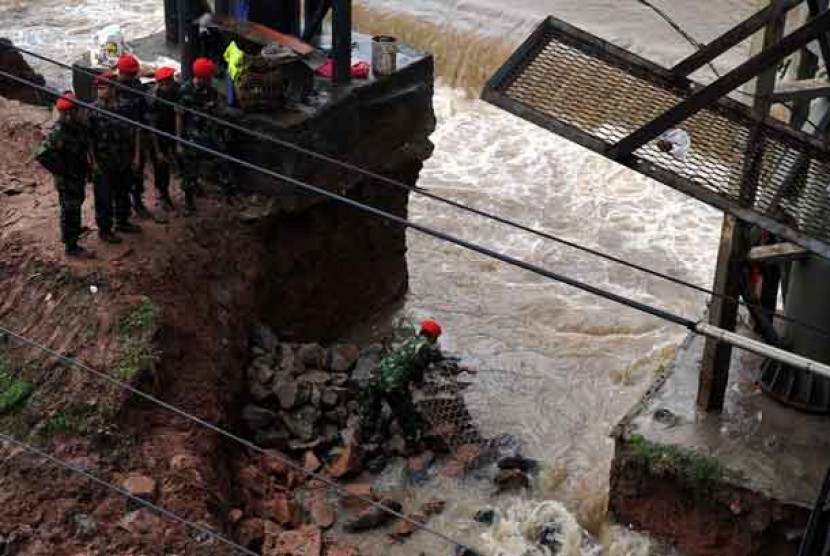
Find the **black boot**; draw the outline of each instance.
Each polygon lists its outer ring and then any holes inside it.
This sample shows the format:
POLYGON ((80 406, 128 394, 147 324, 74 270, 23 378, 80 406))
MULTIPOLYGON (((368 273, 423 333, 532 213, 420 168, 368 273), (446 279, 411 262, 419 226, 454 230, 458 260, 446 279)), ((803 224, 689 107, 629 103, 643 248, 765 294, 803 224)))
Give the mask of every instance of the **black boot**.
POLYGON ((134 198, 134 212, 137 218, 144 220, 149 219, 152 217, 151 213, 146 207, 143 202, 142 198, 134 198))
POLYGON ((115 230, 122 233, 131 234, 136 234, 141 233, 142 230, 141 227, 135 224, 126 221, 116 224, 115 230))
POLYGON ((94 254, 86 249, 82 246, 75 244, 67 244, 65 248, 65 254, 69 257, 83 259, 93 258, 94 254))
POLYGON ((164 212, 169 212, 175 209, 174 205, 168 191, 164 191, 159 193, 159 204, 164 212))
POLYGON ((194 192, 190 190, 185 192, 185 215, 190 216, 196 212, 196 207, 194 199, 194 192))
POLYGON ((118 235, 114 234, 111 230, 99 230, 98 236, 103 242, 111 244, 118 244, 122 243, 122 239, 118 235))

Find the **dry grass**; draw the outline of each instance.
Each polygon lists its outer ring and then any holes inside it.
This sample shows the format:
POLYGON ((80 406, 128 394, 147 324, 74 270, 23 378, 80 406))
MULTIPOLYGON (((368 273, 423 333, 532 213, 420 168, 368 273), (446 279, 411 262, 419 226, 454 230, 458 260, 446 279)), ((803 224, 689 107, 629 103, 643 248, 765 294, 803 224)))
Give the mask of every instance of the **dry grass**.
POLYGON ((393 35, 401 42, 434 54, 436 69, 436 77, 449 86, 471 90, 478 93, 489 78, 515 49, 517 45, 500 37, 488 37, 480 34, 458 30, 449 25, 436 25, 432 22, 422 20, 412 15, 399 13, 374 7, 370 8, 362 2, 356 2, 353 8, 354 26, 360 32, 371 35, 380 34, 393 35))

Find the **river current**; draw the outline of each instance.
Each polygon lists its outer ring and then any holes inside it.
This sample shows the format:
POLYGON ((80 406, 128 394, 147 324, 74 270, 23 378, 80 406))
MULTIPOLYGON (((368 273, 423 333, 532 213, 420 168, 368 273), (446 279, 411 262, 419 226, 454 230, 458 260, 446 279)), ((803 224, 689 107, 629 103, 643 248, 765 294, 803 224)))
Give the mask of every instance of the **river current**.
MULTIPOLYGON (((405 494, 415 500, 439 495, 449 501, 448 510, 432 525, 490 554, 522 555, 529 547, 510 539, 519 526, 486 533, 469 518, 482 505, 494 505, 515 516, 542 500, 559 501, 581 525, 599 537, 607 555, 641 555, 663 552, 653 540, 607 523, 605 512, 612 445, 610 429, 646 390, 660 364, 668 360, 685 335, 684 329, 413 232, 408 236, 411 292, 401 313, 411 318, 439 318, 446 332, 441 342, 453 351, 475 355, 481 371, 466 400, 485 434, 513 433, 523 439, 525 454, 545 462, 531 498, 492 497, 484 484, 439 480, 405 494)), ((511 3, 494 0, 362 0, 354 6, 358 31, 391 34, 436 54, 439 83, 434 101, 439 125, 432 139, 437 149, 421 174, 420 185, 433 191, 706 287, 711 283, 722 217, 717 211, 474 98, 484 80, 540 20, 549 13, 662 64, 671 64, 692 52, 692 47, 662 20, 635 0, 524 0, 511 3)), ((413 220, 494 248, 509 255, 691 318, 700 318, 706 306, 704 295, 458 211, 414 195, 409 206, 413 220)), ((87 48, 94 33, 108 23, 122 24, 128 39, 163 29, 163 3, 159 0, 0 0, 0 36, 69 62, 87 48)), ((755 6, 751 0, 662 0, 657 4, 704 44, 751 13, 755 6)), ((404 546, 377 548, 376 539, 358 539, 367 554, 449 554, 445 542, 420 532, 404 546)), ((32 64, 52 82, 68 85, 68 75, 42 64, 32 64)), ((745 47, 719 59, 718 65, 726 69, 746 55, 745 47)))

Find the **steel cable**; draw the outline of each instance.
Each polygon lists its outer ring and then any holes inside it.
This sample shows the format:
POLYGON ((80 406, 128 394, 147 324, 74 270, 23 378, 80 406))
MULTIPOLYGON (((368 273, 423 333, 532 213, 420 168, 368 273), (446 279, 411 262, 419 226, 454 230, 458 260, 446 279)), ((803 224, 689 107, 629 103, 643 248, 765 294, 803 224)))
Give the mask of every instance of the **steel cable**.
MULTIPOLYGON (((449 206, 514 228, 609 261, 699 292, 744 306, 763 309, 767 314, 817 332, 830 338, 830 331, 792 318, 777 311, 769 311, 759 304, 752 304, 731 296, 717 292, 656 270, 645 267, 621 258, 526 225, 499 215, 458 202, 431 192, 423 188, 405 183, 371 171, 266 133, 242 126, 226 119, 202 112, 169 100, 157 97, 145 91, 139 91, 115 81, 106 80, 112 85, 131 94, 136 94, 176 109, 186 112, 244 134, 284 147, 360 174, 383 183, 408 190, 449 206)), ((38 53, 13 45, 7 47, 54 65, 92 77, 98 76, 93 72, 72 66, 38 53)))
POLYGON ((211 537, 240 553, 252 556, 259 556, 257 553, 239 544, 208 528, 184 518, 165 508, 134 495, 127 490, 110 483, 83 469, 75 466, 48 453, 8 435, 0 433, 0 440, 4 441, 45 459, 57 466, 79 475, 115 493, 194 530, 211 537))

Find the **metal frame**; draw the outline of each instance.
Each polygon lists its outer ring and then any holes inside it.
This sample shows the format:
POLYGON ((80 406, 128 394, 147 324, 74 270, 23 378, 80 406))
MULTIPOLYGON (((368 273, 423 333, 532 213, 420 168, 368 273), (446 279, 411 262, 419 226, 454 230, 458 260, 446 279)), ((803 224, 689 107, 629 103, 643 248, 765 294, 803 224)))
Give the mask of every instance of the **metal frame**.
POLYGON ((687 76, 699 69, 752 35, 786 12, 801 4, 805 0, 784 0, 780 6, 770 5, 734 27, 685 59, 676 64, 671 71, 679 75, 687 76))
MULTIPOLYGON (((515 77, 524 70, 555 36, 557 41, 577 49, 679 96, 690 97, 701 88, 687 78, 550 16, 538 26, 530 36, 487 83, 482 94, 484 100, 598 153, 608 156, 611 145, 575 127, 566 124, 512 98, 507 93, 507 89, 515 77)), ((830 260, 830 245, 722 196, 707 188, 632 154, 618 159, 617 162, 664 183, 742 220, 759 226, 830 260)), ((779 120, 759 117, 750 107, 727 97, 721 97, 709 102, 706 108, 744 126, 759 124, 770 138, 796 146, 813 158, 822 161, 830 161, 830 153, 825 142, 813 136, 791 128, 779 120)), ((797 41, 790 39, 787 48, 779 48, 779 52, 797 49, 792 43, 796 42, 802 46, 809 36, 817 36, 821 24, 830 24, 830 15, 824 14, 820 23, 811 26, 808 33, 802 30, 797 41)))

